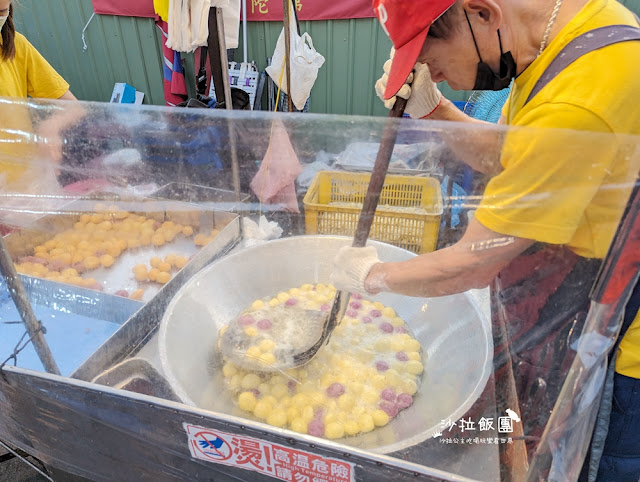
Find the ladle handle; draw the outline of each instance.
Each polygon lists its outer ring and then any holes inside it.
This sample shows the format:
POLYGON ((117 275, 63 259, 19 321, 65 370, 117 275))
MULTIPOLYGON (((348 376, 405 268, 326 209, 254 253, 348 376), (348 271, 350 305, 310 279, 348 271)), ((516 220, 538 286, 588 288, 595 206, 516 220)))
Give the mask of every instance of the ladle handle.
MULTIPOLYGON (((364 247, 368 238, 380 197, 381 192, 397 137, 398 123, 394 122, 388 122, 383 132, 380 147, 378 151, 370 181, 356 229, 352 247, 364 247)), ((398 97, 389 113, 389 118, 399 118, 403 116, 407 101, 408 100, 398 97)))

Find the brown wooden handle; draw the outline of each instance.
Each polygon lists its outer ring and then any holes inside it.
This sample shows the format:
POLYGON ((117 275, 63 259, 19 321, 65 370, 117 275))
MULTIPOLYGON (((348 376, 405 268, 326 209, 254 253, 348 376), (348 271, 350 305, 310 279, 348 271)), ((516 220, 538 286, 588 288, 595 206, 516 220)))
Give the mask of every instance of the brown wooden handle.
MULTIPOLYGON (((390 161, 397 137, 398 122, 388 122, 383 132, 379 150, 375 162, 367 192, 363 203, 363 207, 359 218, 352 247, 365 247, 371 228, 390 161)), ((396 101, 389 113, 389 118, 402 118, 408 100, 397 97, 396 101)))

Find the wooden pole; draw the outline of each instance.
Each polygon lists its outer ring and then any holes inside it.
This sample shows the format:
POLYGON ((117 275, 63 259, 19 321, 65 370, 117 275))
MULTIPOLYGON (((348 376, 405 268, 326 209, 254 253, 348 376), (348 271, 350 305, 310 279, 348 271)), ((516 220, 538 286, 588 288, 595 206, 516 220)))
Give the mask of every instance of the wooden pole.
POLYGON ((8 290, 25 325, 29 336, 33 343, 36 351, 46 371, 53 374, 60 375, 59 369, 49 348, 43 333, 40 329, 40 323, 36 318, 23 285, 11 259, 6 244, 0 235, 0 271, 6 281, 8 290))
MULTIPOLYGON (((210 50, 210 58, 213 63, 214 56, 217 64, 215 72, 212 65, 212 73, 215 81, 216 95, 219 91, 223 93, 226 110, 233 110, 232 98, 229 79, 228 62, 224 29, 222 8, 211 8, 209 18, 209 45, 217 49, 215 53, 210 50)), ((243 235, 243 209, 240 204, 241 200, 241 189, 239 173, 239 167, 235 131, 233 119, 228 118, 227 121, 229 148, 231 157, 232 177, 235 197, 239 207, 240 224, 239 226, 241 239, 243 235)))

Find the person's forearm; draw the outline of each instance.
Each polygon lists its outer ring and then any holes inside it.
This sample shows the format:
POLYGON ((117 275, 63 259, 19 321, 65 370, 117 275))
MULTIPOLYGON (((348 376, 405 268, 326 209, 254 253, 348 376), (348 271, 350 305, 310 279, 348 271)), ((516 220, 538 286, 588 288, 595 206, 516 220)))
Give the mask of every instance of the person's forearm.
POLYGON ((435 252, 421 255, 402 262, 379 263, 373 266, 364 283, 366 291, 374 294, 383 291, 389 291, 410 296, 427 297, 444 296, 487 286, 503 268, 517 256, 533 244, 532 240, 503 235, 486 228, 476 220, 472 219, 462 239, 452 246, 435 252))
POLYGON ((476 171, 487 174, 494 174, 501 171, 500 156, 503 138, 502 133, 492 129, 483 129, 482 125, 489 126, 493 124, 470 117, 453 104, 450 100, 443 98, 436 110, 424 119, 470 123, 479 125, 476 127, 465 127, 463 132, 462 127, 454 127, 450 130, 443 130, 441 134, 451 151, 460 159, 472 167, 476 171))
POLYGON ((403 262, 397 262, 381 263, 373 267, 368 278, 375 285, 382 282, 387 286, 383 290, 409 296, 424 297, 432 297, 449 295, 466 291, 475 288, 482 288, 488 285, 498 272, 491 268, 473 267, 461 261, 460 249, 453 246, 436 252, 422 255, 403 262))
POLYGON ((58 99, 61 100, 77 100, 77 99, 70 90, 68 90, 58 99))
MULTIPOLYGON (((65 102, 65 103, 50 107, 53 111, 50 116, 38 123, 36 129, 39 140, 40 154, 55 161, 60 161, 62 154, 63 139, 61 137, 63 132, 81 120, 85 114, 85 110, 79 102, 65 102)), ((72 100, 73 95, 67 99, 72 100)))
MULTIPOLYGON (((85 110, 79 103, 73 102, 63 104, 65 106, 57 109, 47 118, 41 121, 38 126, 38 130, 39 134, 45 136, 54 136, 59 135, 59 133, 70 127, 80 120, 84 116, 85 110)), ((72 100, 73 95, 71 93, 71 97, 62 96, 60 99, 72 100)), ((66 92, 70 95, 70 90, 66 92)))
POLYGON ((451 101, 443 96, 440 105, 425 119, 434 120, 438 120, 460 122, 468 122, 484 124, 488 124, 487 122, 472 118, 461 110, 451 101))

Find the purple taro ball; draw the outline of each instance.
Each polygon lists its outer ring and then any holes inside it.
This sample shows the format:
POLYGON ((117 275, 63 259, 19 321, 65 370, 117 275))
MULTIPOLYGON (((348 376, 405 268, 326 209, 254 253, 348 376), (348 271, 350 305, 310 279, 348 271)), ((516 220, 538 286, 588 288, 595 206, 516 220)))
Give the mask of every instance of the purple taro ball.
POLYGON ((378 310, 371 310, 370 312, 370 316, 374 318, 378 318, 382 316, 382 312, 378 310))
POLYGON ((360 300, 364 297, 359 293, 353 293, 352 296, 353 299, 358 300, 360 300))
POLYGON ((295 298, 290 298, 286 300, 285 303, 286 306, 293 306, 297 304, 298 302, 299 301, 295 298))
POLYGON ((237 321, 240 326, 248 326, 254 323, 255 319, 251 316, 247 315, 244 315, 239 317, 237 321))
POLYGON ((389 368, 389 364, 384 361, 377 361, 375 364, 377 370, 381 372, 387 371, 389 368))
POLYGON ((397 396, 397 404, 400 409, 402 409, 407 408, 413 404, 413 398, 410 394, 403 393, 397 396))
POLYGON ((382 332, 387 333, 393 333, 394 329, 393 325, 387 322, 382 322, 379 327, 382 332))
POLYGON ((404 352, 397 352, 396 355, 396 359, 400 361, 405 362, 409 360, 409 359, 408 355, 404 352))
POLYGON ((362 304, 360 302, 356 301, 353 301, 348 305, 352 308, 356 310, 362 308, 362 304))
POLYGON ((362 322, 365 324, 371 323, 372 322, 372 318, 369 316, 365 316, 362 318, 362 322))
POLYGON ((398 326, 400 327, 396 327, 395 330, 398 333, 407 333, 407 331, 405 327, 403 326, 398 326))
POLYGON ((379 408, 385 412, 390 418, 394 418, 398 413, 398 407, 394 403, 387 401, 383 401, 379 403, 379 408))
POLYGON ((308 425, 308 433, 313 436, 322 437, 324 434, 324 425, 322 421, 317 419, 313 419, 308 425))
POLYGON ((348 309, 346 312, 347 316, 348 316, 352 318, 356 318, 357 316, 357 311, 352 309, 348 309))
POLYGON ((340 383, 333 383, 326 389, 327 396, 334 398, 338 398, 340 396, 345 393, 345 386, 340 383))
POLYGON ((321 305, 320 310, 324 312, 328 312, 330 309, 331 308, 330 305, 326 304, 322 304, 324 305, 321 305))
POLYGON ((259 329, 264 330, 268 330, 272 327, 272 323, 270 320, 266 319, 261 319, 263 320, 258 321, 257 325, 259 329))
POLYGON ((385 388, 381 393, 381 399, 391 402, 394 402, 396 399, 396 395, 395 391, 391 388, 385 388))

